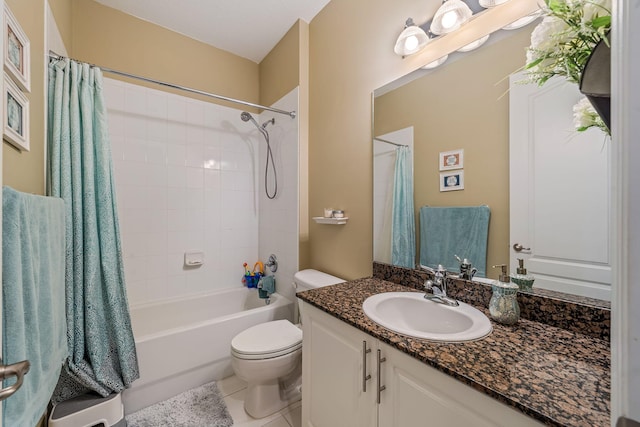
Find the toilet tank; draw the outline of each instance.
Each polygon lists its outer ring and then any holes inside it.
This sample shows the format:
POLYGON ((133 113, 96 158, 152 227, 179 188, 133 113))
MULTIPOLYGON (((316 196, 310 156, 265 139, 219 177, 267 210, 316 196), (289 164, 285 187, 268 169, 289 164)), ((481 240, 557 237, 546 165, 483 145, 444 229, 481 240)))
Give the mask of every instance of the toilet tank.
POLYGON ((314 269, 306 269, 296 272, 294 275, 294 283, 296 288, 296 292, 299 292, 345 282, 345 280, 314 269))
MULTIPOLYGON (((345 280, 314 269, 305 269, 294 274, 294 280, 293 284, 296 289, 296 292, 299 292, 322 287, 345 282, 345 280)), ((294 318, 299 322, 301 321, 302 305, 302 301, 298 298, 297 313, 294 314, 294 318)))

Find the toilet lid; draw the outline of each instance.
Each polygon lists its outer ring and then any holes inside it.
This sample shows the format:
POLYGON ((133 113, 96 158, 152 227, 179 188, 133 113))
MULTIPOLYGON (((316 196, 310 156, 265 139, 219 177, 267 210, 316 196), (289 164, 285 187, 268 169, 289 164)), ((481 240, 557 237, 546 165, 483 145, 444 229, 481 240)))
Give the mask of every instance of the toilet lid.
POLYGON ((231 344, 232 350, 235 354, 242 355, 262 355, 278 353, 278 355, 285 354, 301 347, 302 341, 302 331, 286 319, 268 322, 251 327, 235 336, 232 340, 231 344))

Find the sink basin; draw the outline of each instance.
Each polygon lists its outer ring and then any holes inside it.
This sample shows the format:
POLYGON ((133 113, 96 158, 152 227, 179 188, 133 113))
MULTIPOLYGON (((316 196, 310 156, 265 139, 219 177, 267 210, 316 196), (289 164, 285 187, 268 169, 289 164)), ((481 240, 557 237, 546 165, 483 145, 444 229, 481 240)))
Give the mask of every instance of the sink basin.
POLYGON ((475 340, 485 337, 491 333, 492 329, 491 322, 481 311, 467 304, 460 302, 458 307, 450 306, 429 300, 424 298, 424 294, 415 292, 388 292, 374 295, 366 299, 363 304, 363 310, 370 319, 381 326, 395 332, 413 337, 437 341, 450 342, 459 342, 475 340))

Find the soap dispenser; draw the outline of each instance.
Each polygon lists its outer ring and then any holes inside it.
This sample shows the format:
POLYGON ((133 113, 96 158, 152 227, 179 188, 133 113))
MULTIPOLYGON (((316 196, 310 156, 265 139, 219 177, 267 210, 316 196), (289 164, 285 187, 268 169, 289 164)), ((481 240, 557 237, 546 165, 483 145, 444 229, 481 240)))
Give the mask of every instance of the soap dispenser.
POLYGON ((533 284, 535 279, 533 275, 527 273, 527 270, 524 266, 524 260, 519 258, 518 259, 519 266, 516 270, 516 274, 512 274, 511 277, 512 282, 518 285, 521 291, 532 291, 533 284))
POLYGON ((507 264, 493 266, 493 268, 501 267, 501 273, 498 280, 492 284, 492 289, 493 293, 489 305, 489 311, 492 318, 498 322, 507 325, 513 325, 518 322, 520 314, 520 309, 517 300, 517 293, 519 289, 518 285, 511 283, 507 271, 507 264))

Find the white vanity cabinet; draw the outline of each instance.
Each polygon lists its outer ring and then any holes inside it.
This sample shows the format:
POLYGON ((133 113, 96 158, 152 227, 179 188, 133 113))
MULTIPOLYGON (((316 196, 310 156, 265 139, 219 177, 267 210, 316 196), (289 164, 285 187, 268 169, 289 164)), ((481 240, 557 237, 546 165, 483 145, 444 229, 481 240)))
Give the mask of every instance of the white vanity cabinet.
POLYGON ((542 426, 539 422, 480 392, 308 304, 304 303, 302 320, 303 330, 302 425, 306 427, 336 427, 340 426, 387 427, 407 427, 430 426, 436 427, 501 426, 542 426), (378 386, 382 389, 378 401, 378 386), (365 381, 366 391, 362 388, 365 381))

